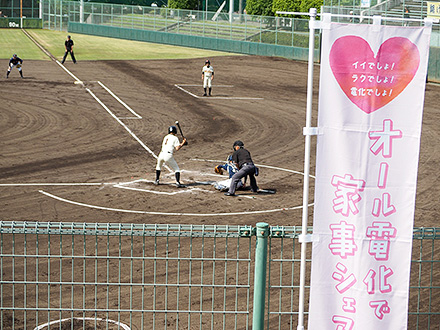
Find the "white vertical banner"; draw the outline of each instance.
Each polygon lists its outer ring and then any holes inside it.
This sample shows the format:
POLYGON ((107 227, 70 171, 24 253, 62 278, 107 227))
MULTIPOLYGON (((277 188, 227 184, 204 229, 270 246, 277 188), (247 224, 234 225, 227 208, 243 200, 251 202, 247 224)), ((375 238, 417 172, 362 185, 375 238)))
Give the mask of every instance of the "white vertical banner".
POLYGON ((408 298, 416 186, 424 96, 431 27, 410 28, 374 25, 353 25, 329 23, 323 29, 320 83, 314 221, 310 301, 308 323, 308 330, 407 329, 408 298))

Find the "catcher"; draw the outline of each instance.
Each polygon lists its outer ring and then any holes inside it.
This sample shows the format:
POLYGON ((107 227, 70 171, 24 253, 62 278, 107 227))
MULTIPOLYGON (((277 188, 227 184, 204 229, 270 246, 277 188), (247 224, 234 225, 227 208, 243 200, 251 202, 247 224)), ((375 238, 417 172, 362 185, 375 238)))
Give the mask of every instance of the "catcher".
MULTIPOLYGON (((215 166, 215 173, 222 175, 223 175, 224 170, 228 172, 229 178, 227 179, 216 182, 213 184, 216 189, 222 191, 226 191, 229 189, 231 182, 231 178, 238 170, 236 166, 232 160, 232 155, 229 155, 225 164, 215 166)), ((237 189, 243 189, 245 186, 246 178, 245 176, 244 181, 244 182, 241 180, 238 182, 237 189)))
POLYGON ((23 78, 22 67, 23 60, 18 57, 17 54, 13 54, 13 56, 10 60, 9 62, 7 74, 6 78, 8 78, 12 68, 17 67, 18 70, 20 74, 21 78, 23 78))

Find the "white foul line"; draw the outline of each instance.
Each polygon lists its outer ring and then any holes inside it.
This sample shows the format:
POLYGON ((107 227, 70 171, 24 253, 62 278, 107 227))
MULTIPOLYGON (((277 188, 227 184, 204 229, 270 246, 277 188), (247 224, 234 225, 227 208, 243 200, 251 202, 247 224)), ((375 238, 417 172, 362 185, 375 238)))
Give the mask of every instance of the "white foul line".
POLYGON ((154 152, 150 149, 132 132, 117 116, 113 114, 107 106, 88 88, 85 88, 92 96, 109 114, 122 126, 123 126, 126 131, 146 150, 155 158, 157 159, 157 157, 154 152))
POLYGON ((0 184, 0 187, 17 186, 93 186, 112 185, 116 185, 119 183, 18 183, 14 184, 10 183, 12 184, 0 184))
POLYGON ((175 83, 175 87, 176 87, 181 90, 190 95, 196 98, 200 98, 200 97, 190 92, 176 84, 175 83))
MULTIPOLYGON (((252 211, 235 212, 215 213, 195 213, 173 212, 157 212, 151 211, 131 210, 114 208, 110 208, 99 206, 87 204, 66 199, 49 193, 39 189, 39 192, 47 196, 55 199, 61 201, 75 205, 97 209, 109 211, 114 211, 119 212, 141 214, 159 215, 176 216, 184 216, 207 217, 215 216, 238 215, 263 214, 264 213, 272 213, 291 210, 301 209, 303 205, 294 207, 282 208, 268 210, 252 211)), ((309 206, 313 206, 312 202, 309 206)))
MULTIPOLYGON (((262 100, 265 98, 251 97, 222 97, 210 96, 206 98, 204 96, 203 99, 214 99, 233 100, 262 100)), ((182 86, 199 86, 201 85, 181 84, 175 84, 174 86, 186 93, 196 98, 202 98, 198 96, 181 87, 182 86)), ((233 87, 233 85, 217 85, 214 87, 233 87)))
MULTIPOLYGON (((98 84, 103 88, 120 103, 135 116, 136 116, 137 119, 141 119, 143 118, 139 115, 133 110, 124 102, 109 89, 102 83, 99 81, 98 80, 98 84)), ((130 117, 126 117, 126 119, 131 119, 130 117)))

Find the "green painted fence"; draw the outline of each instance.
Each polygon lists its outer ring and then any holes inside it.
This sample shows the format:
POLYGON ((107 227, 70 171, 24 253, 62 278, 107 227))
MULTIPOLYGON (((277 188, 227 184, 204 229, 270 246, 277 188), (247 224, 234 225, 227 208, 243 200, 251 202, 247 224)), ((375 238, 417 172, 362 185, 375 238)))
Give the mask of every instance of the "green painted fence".
MULTIPOLYGON (((121 329, 125 330, 162 329, 281 329, 296 329, 298 314, 299 275, 301 247, 298 238, 302 232, 301 227, 273 226, 261 222, 254 226, 176 225, 101 223, 79 223, 0 221, 0 330, 41 330, 56 329, 121 329)), ((438 329, 440 324, 440 311, 437 304, 440 294, 440 228, 414 228, 408 318, 408 329, 417 330, 438 329)))
MULTIPOLYGON (((132 30, 134 29, 102 25, 69 22, 68 28, 69 32, 132 40, 151 42, 190 47, 196 48, 216 50, 254 55, 269 56, 276 56, 306 61, 308 57, 308 49, 304 48, 276 45, 235 40, 227 40, 200 36, 186 35, 166 32, 143 30, 132 30)), ((316 56, 319 55, 317 50, 316 56)))

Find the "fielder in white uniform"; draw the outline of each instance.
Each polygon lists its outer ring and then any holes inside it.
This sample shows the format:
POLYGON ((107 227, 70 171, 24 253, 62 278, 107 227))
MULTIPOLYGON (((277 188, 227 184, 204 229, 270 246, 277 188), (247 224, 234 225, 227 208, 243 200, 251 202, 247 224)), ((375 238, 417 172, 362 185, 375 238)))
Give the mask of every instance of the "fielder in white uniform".
POLYGON ((164 137, 161 151, 157 159, 156 172, 156 176, 155 185, 158 185, 162 167, 165 162, 175 171, 176 182, 176 186, 180 188, 184 186, 180 182, 180 170, 173 156, 174 151, 177 151, 182 148, 186 141, 186 138, 183 139, 182 143, 180 143, 178 137, 176 136, 177 132, 177 128, 174 126, 170 126, 168 129, 168 134, 164 137))
POLYGON ((202 69, 202 76, 204 92, 203 96, 207 96, 207 86, 209 89, 209 96, 211 96, 212 86, 212 81, 214 78, 214 70, 212 66, 211 67, 210 62, 211 61, 207 60, 205 61, 205 65, 202 69))

